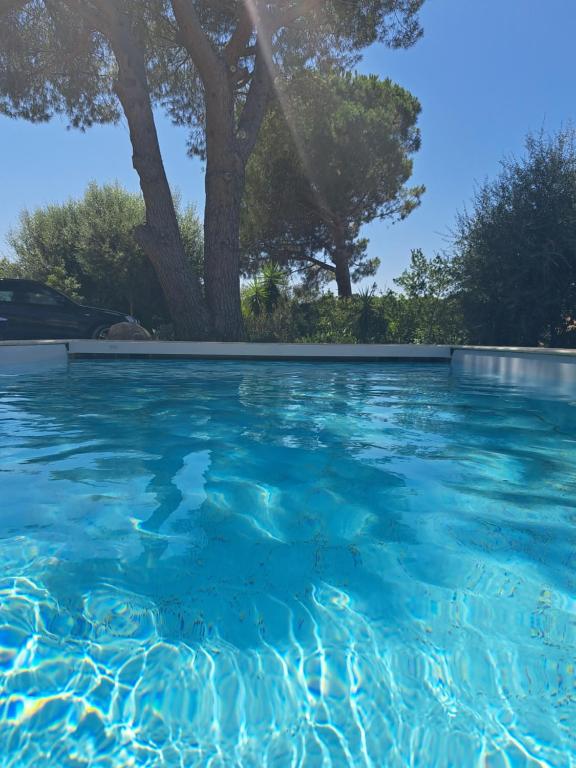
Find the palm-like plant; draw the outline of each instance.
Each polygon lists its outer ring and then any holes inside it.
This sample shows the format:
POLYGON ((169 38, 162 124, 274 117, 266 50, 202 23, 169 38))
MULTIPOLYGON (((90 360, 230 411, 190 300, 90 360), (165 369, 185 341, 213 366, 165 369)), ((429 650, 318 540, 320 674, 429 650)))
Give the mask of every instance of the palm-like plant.
POLYGON ((243 303, 247 314, 255 317, 259 317, 267 313, 268 301, 266 287, 258 278, 254 278, 248 286, 243 290, 243 303))
POLYGON ((245 289, 243 293, 243 301, 246 313, 255 317, 272 314, 285 294, 286 284, 286 275, 279 266, 273 263, 264 265, 259 275, 257 275, 245 289))

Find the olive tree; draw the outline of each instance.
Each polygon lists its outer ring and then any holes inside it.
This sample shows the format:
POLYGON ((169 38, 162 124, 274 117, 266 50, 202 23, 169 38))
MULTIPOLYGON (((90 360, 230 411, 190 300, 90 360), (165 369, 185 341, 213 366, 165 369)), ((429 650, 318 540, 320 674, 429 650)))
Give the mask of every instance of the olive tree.
MULTIPOLYGON (((145 223, 145 205, 141 195, 131 193, 116 184, 99 186, 91 182, 82 198, 45 206, 31 211, 23 211, 18 224, 10 233, 8 240, 12 250, 11 259, 4 268, 14 276, 39 280, 89 304, 111 308, 136 316, 149 328, 168 321, 167 307, 153 267, 134 236, 134 231, 145 223)), ((201 224, 193 208, 184 208, 175 201, 187 264, 196 275, 201 269, 202 239, 201 224)))
POLYGON ((469 209, 459 216, 455 233, 454 256, 451 266, 453 289, 460 299, 470 339, 479 344, 511 344, 527 346, 546 344, 557 346, 572 344, 568 330, 576 316, 576 134, 571 128, 552 135, 528 135, 524 157, 505 159, 498 177, 483 184, 478 190, 469 209))

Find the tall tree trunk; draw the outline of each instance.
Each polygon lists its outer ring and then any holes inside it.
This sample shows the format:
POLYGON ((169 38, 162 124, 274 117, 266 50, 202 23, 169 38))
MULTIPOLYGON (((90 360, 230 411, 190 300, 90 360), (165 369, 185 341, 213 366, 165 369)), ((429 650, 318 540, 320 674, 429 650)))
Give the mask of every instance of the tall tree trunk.
POLYGON ((239 242, 241 203, 245 185, 245 168, 256 142, 259 129, 266 112, 273 68, 272 43, 274 33, 318 5, 321 0, 310 0, 298 8, 298 13, 294 16, 295 9, 274 18, 271 12, 251 2, 238 3, 239 13, 237 24, 222 51, 217 50, 204 30, 195 4, 189 0, 170 0, 178 27, 180 39, 198 71, 204 87, 206 114, 206 199, 204 235, 205 291, 216 337, 225 340, 239 340, 244 334, 240 297, 240 249, 239 242), (250 41, 255 32, 257 37, 253 70, 250 74, 250 82, 239 117, 237 113, 239 83, 247 75, 238 68, 241 59, 254 55, 250 41))
POLYGON ((146 224, 137 229, 136 237, 154 267, 165 297, 178 339, 202 339, 208 336, 209 320, 199 280, 194 274, 185 254, 174 204, 163 163, 151 103, 144 59, 141 48, 133 36, 129 20, 121 16, 117 26, 109 36, 118 66, 116 91, 127 119, 133 151, 133 165, 138 174, 146 208, 146 224))
POLYGON ((552 312, 552 317, 549 322, 550 336, 550 347, 554 348, 559 345, 559 327, 561 327, 562 319, 560 319, 552 312))
POLYGON ((204 272, 206 297, 213 324, 213 331, 217 339, 236 342, 244 337, 244 331, 240 295, 240 226, 241 206, 245 183, 245 164, 237 148, 234 133, 233 99, 231 92, 224 98, 221 90, 216 104, 207 97, 207 119, 206 148, 207 156, 205 186, 206 195, 204 229, 204 272))
POLYGON ((332 260, 335 266, 335 278, 337 283, 338 295, 341 298, 348 298, 352 296, 352 289, 349 264, 350 257, 348 244, 345 235, 345 226, 340 221, 332 227, 333 243, 332 260))

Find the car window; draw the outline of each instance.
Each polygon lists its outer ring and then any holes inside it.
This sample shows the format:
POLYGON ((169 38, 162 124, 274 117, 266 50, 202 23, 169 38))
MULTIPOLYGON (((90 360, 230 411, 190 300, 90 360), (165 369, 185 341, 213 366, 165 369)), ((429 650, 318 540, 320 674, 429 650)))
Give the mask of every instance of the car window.
POLYGON ((57 294, 40 289, 34 289, 23 292, 19 297, 19 303, 25 304, 51 306, 57 306, 63 303, 62 299, 57 294))
POLYGON ((14 300, 14 291, 8 290, 1 290, 0 288, 0 303, 12 303, 14 300))

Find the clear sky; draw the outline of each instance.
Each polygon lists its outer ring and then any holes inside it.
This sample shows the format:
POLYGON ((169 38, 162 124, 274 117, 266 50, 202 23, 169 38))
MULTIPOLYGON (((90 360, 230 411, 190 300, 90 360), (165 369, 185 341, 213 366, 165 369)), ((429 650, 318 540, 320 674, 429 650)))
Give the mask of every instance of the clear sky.
MULTIPOLYGON (((576 67, 574 61, 574 32, 576 28, 576 0, 426 0, 422 15, 425 37, 409 51, 393 51, 377 46, 367 51, 360 70, 390 77, 419 97, 423 108, 421 125, 423 145, 415 164, 414 182, 426 184, 427 190, 422 206, 405 221, 393 226, 379 221, 366 228, 371 253, 383 261, 376 281, 381 288, 392 286, 392 279, 407 265, 411 248, 420 247, 429 255, 444 248, 456 212, 470 199, 476 183, 496 174, 502 156, 521 152, 526 132, 544 129, 551 131, 576 120, 576 67)), ((116 180, 135 192, 139 183, 131 165, 131 152, 126 125, 97 127, 83 134, 69 129, 60 121, 38 126, 0 118, 0 253, 9 253, 4 236, 17 223, 20 210, 81 195, 89 181, 108 182, 116 180)), ((185 132, 159 117, 159 130, 169 179, 185 201, 203 207, 203 181, 201 164, 185 157, 185 132)))

